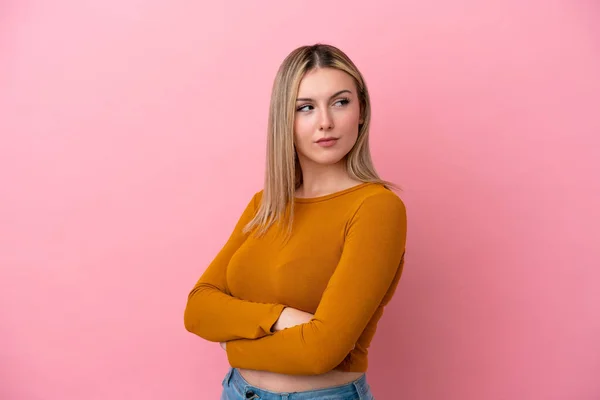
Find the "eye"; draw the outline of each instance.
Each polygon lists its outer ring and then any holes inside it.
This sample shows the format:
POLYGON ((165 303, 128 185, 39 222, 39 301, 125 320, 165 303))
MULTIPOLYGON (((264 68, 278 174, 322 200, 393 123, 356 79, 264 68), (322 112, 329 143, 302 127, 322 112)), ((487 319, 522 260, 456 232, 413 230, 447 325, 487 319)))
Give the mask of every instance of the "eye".
POLYGON ((305 112, 309 111, 313 109, 312 105, 304 105, 297 108, 297 111, 301 112, 305 112))
POLYGON ((342 98, 344 99, 340 99, 333 104, 337 106, 338 107, 342 107, 348 104, 351 101, 347 98, 342 98))

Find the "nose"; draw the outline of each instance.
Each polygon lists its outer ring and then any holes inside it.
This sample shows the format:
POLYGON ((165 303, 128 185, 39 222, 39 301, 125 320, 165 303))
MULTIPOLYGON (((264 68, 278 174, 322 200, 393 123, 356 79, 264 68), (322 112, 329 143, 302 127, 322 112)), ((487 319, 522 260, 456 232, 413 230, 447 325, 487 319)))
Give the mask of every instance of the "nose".
POLYGON ((320 126, 319 130, 321 131, 333 129, 334 125, 333 119, 328 111, 329 110, 324 110, 321 115, 320 126))

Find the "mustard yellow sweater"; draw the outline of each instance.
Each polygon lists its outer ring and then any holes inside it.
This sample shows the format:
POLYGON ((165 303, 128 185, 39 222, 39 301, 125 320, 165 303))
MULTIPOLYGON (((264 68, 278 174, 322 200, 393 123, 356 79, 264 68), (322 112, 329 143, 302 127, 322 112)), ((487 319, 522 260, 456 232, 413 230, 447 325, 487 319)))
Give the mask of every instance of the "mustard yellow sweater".
POLYGON ((286 243, 274 227, 262 238, 242 234, 242 229, 256 212, 263 192, 255 194, 243 213, 228 241, 202 275, 189 295, 184 318, 186 329, 209 341, 227 342, 227 355, 231 367, 304 375, 319 374, 335 369, 344 371, 363 372, 367 370, 367 352, 384 308, 393 295, 403 270, 407 224, 405 206, 395 193, 376 183, 365 183, 325 196, 307 199, 297 198, 292 237, 286 243), (270 331, 286 305, 315 315, 311 322, 277 332, 270 331))

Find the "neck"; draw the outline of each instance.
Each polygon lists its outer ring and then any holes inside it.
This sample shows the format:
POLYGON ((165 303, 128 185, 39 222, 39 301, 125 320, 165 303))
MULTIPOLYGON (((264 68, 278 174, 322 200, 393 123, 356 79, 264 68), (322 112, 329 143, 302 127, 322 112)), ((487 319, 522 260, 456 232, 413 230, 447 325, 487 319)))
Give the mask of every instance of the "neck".
POLYGON ((321 165, 299 161, 302 169, 302 184, 296 192, 298 197, 315 197, 329 194, 352 186, 360 182, 353 179, 349 176, 346 167, 346 160, 344 159, 337 163, 332 165, 321 165))

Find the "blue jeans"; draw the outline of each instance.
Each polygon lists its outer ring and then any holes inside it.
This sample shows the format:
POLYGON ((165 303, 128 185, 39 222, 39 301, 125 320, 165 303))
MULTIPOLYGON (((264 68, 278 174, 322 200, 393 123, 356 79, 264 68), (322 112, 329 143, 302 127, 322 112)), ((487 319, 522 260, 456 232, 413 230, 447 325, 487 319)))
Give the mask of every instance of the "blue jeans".
POLYGON ((291 393, 275 392, 264 390, 251 385, 247 382, 235 368, 230 368, 223 381, 223 391, 220 400, 374 400, 372 393, 366 379, 366 375, 362 375, 359 379, 344 385, 329 388, 291 393))

